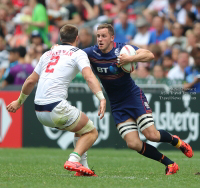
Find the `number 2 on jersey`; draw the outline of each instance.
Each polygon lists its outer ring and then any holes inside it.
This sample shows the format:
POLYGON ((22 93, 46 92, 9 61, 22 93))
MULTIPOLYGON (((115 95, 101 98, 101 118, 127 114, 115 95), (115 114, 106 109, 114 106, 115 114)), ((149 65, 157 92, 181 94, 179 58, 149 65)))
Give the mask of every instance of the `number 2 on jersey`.
POLYGON ((50 69, 50 66, 53 66, 57 64, 60 58, 60 56, 52 56, 50 60, 52 62, 49 62, 46 68, 46 71, 45 72, 49 73, 53 73, 54 72, 54 68, 50 69), (52 60, 55 60, 53 63, 52 60))

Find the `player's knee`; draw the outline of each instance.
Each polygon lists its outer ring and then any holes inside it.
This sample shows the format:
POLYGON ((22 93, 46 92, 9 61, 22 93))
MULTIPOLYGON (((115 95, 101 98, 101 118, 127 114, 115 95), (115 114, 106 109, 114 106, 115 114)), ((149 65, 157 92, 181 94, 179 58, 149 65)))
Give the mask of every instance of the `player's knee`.
POLYGON ((87 125, 85 125, 79 130, 74 133, 76 133, 80 135, 82 135, 90 132, 94 134, 96 136, 98 136, 98 133, 95 127, 94 126, 93 122, 89 119, 87 123, 85 124, 87 125))
POLYGON ((98 132, 96 128, 94 128, 93 131, 94 136, 97 140, 98 136, 98 132))
POLYGON ((128 141, 127 144, 128 148, 133 149, 131 150, 136 150, 137 151, 140 147, 140 143, 137 141, 128 141))
POLYGON ((147 140, 155 142, 159 141, 159 138, 160 140, 158 133, 157 135, 157 131, 150 131, 152 132, 147 132, 143 135, 145 136, 147 140))

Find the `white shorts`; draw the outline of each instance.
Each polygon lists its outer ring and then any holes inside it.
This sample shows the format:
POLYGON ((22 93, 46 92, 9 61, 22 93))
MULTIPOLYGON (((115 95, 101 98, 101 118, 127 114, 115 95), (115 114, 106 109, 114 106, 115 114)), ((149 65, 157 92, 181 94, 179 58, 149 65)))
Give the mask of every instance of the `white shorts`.
POLYGON ((35 107, 36 115, 38 119, 43 125, 54 128, 64 129, 68 127, 74 123, 78 118, 80 114, 80 110, 79 110, 75 107, 70 105, 66 100, 62 100, 61 102, 58 102, 45 105, 39 105, 35 104, 35 107))

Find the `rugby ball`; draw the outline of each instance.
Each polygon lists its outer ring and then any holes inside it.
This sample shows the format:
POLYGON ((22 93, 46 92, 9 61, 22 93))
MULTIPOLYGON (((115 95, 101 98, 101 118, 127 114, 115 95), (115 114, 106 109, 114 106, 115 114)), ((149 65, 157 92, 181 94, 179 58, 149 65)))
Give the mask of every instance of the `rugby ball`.
MULTIPOLYGON (((122 70, 127 73, 131 73, 132 72, 136 69, 137 63, 138 62, 132 62, 130 63, 129 63, 125 65, 121 66, 122 70)), ((120 54, 120 55, 123 54, 132 55, 136 55, 136 52, 134 48, 130 45, 126 45, 121 49, 120 54)))

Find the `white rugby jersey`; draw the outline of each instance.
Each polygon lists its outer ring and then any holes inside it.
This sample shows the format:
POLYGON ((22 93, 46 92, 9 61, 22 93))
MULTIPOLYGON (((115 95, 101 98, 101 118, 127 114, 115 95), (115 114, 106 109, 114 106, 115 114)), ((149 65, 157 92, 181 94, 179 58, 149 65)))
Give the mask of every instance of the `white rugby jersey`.
POLYGON ((90 67, 90 63, 87 54, 83 51, 76 47, 69 45, 60 45, 49 51, 48 51, 42 55, 39 62, 34 70, 40 76, 37 88, 34 102, 39 105, 43 105, 59 101, 65 99, 67 99, 68 95, 68 88, 70 83, 75 77, 77 73, 82 72, 82 69, 86 67, 90 67))

